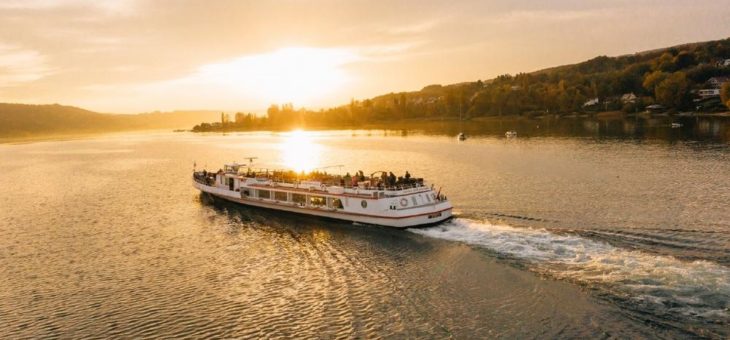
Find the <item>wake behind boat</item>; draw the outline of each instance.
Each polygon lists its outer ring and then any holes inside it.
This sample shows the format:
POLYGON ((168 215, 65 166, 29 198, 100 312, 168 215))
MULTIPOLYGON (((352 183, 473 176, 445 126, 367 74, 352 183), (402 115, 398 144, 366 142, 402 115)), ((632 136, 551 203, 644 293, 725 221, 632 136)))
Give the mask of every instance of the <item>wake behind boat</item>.
POLYGON ((379 171, 367 176, 361 171, 353 175, 334 175, 318 171, 296 173, 291 170, 275 170, 261 169, 255 170, 240 164, 227 164, 217 172, 193 171, 193 186, 201 191, 217 197, 241 204, 374 225, 402 228, 437 224, 452 217, 452 205, 440 191, 435 191, 433 186, 427 186, 422 178, 412 178, 408 172, 403 177, 397 177, 391 172, 379 171))

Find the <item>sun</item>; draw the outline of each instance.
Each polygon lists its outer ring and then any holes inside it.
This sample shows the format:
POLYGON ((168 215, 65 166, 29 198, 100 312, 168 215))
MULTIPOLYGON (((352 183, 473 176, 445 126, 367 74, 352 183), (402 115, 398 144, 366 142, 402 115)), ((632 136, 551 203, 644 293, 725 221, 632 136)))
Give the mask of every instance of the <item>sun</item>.
POLYGON ((322 146, 314 141, 314 138, 311 132, 307 132, 300 130, 295 130, 282 134, 284 137, 279 145, 282 157, 282 162, 285 167, 299 172, 304 171, 310 171, 319 165, 322 152, 322 146))
POLYGON ((247 95, 254 94, 263 100, 273 103, 283 103, 290 102, 299 105, 311 105, 323 99, 352 80, 352 75, 345 70, 344 66, 357 60, 359 56, 348 49, 336 48, 287 47, 268 53, 246 56, 225 62, 205 65, 200 70, 201 77, 232 89, 239 88, 247 95))

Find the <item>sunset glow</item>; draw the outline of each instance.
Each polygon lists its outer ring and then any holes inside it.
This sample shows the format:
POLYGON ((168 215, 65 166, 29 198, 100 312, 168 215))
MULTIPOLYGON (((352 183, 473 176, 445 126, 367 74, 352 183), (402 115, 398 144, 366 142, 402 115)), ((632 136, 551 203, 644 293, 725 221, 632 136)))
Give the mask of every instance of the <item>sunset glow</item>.
POLYGON ((296 130, 282 134, 286 137, 279 146, 281 151, 283 166, 298 172, 305 171, 310 171, 321 165, 320 162, 320 155, 322 151, 322 146, 315 142, 311 134, 301 130, 296 130))
POLYGON ((211 83, 225 90, 232 89, 243 94, 250 92, 272 103, 281 103, 290 102, 302 105, 312 105, 348 82, 352 81, 352 76, 343 69, 343 65, 357 60, 357 56, 349 51, 342 49, 324 49, 300 47, 284 48, 268 53, 242 57, 228 61, 204 65, 195 76, 200 82, 211 83))
POLYGON ((324 109, 393 92, 415 91, 432 84, 452 84, 580 62, 600 55, 617 56, 690 42, 726 38, 730 33, 728 1, 709 0, 648 2, 559 0, 547 2, 480 1, 468 0, 453 3, 372 1, 364 2, 261 2, 191 1, 172 6, 163 2, 139 0, 90 1, 86 0, 12 0, 0 2, 0 75, 0 102, 71 105, 102 113, 133 113, 180 110, 217 110, 263 114, 270 105, 292 103, 296 108, 324 109))
POLYGON ((275 0, 0 0, 0 298, 0 339, 101 338, 470 339, 697 338, 730 339, 730 104, 730 0, 457 0, 275 0))

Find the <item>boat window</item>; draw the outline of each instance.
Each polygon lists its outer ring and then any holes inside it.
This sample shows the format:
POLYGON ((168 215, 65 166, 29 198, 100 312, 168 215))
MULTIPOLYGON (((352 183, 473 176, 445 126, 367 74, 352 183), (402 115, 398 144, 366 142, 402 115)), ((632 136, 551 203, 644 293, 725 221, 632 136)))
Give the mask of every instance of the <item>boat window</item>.
POLYGON ((343 204, 341 200, 337 198, 333 198, 332 201, 332 207, 338 209, 344 209, 343 204))
POLYGON ((361 203, 362 208, 367 208, 367 202, 366 200, 362 200, 361 203))
POLYGON ((271 192, 267 190, 258 190, 258 198, 269 199, 271 198, 271 192))
POLYGON ((242 192, 242 196, 248 196, 246 197, 250 196, 250 191, 248 189, 244 189, 242 192))
POLYGON ((428 202, 431 202, 431 199, 429 195, 428 194, 426 195, 425 196, 428 202))
POLYGON ((306 201, 306 196, 302 194, 292 194, 292 202, 296 203, 300 205, 305 205, 306 201))
POLYGON ((326 198, 321 196, 310 196, 310 205, 313 206, 322 206, 326 205, 326 198))
POLYGON ((417 206, 418 205, 416 196, 412 196, 412 201, 414 206, 417 206))
POLYGON ((274 199, 278 201, 287 201, 287 193, 285 192, 275 191, 274 194, 274 199))

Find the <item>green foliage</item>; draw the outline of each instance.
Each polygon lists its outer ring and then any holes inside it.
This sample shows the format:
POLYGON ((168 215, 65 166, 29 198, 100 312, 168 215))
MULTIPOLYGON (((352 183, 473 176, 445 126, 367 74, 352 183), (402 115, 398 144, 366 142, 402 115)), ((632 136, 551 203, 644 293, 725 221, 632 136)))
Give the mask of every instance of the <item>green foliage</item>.
POLYGON ((690 67, 691 66, 695 65, 696 61, 695 56, 694 54, 687 51, 682 51, 673 59, 673 63, 676 68, 679 69, 686 69, 690 67))
POLYGON ((664 52, 660 57, 656 59, 652 62, 653 70, 665 72, 671 72, 675 70, 674 58, 672 54, 668 52, 664 52))
POLYGON ((668 107, 672 107, 676 108, 681 107, 686 100, 685 96, 687 92, 688 83, 686 79, 686 75, 682 72, 675 72, 668 76, 655 87, 655 97, 658 103, 668 107))
POLYGON ((721 89, 721 100, 729 109, 730 107, 730 82, 723 84, 722 88, 721 89))
POLYGON ((642 84, 644 88, 650 93, 654 93, 657 86, 667 78, 669 74, 662 71, 657 70, 651 73, 650 73, 645 76, 642 84))
POLYGON ((730 39, 681 46, 674 48, 617 57, 600 56, 579 64, 562 66, 531 73, 505 74, 490 80, 447 85, 431 84, 416 92, 391 93, 360 101, 352 99, 349 104, 324 110, 315 111, 302 109, 296 110, 289 104, 281 107, 274 105, 267 111, 267 117, 257 117, 246 120, 236 119, 235 126, 211 126, 206 128, 221 130, 236 128, 241 129, 340 126, 359 126, 387 121, 418 119, 456 119, 461 114, 466 119, 485 116, 531 115, 550 113, 555 114, 566 114, 583 111, 620 110, 631 113, 643 110, 645 106, 657 103, 679 110, 692 108, 690 91, 700 89, 707 80, 714 76, 730 75, 730 69, 719 68, 714 63, 723 58, 730 58, 730 39), (639 98, 633 102, 623 103, 620 99, 621 95, 632 93, 639 98), (597 98, 601 103, 588 107, 583 107, 587 100, 597 98))

